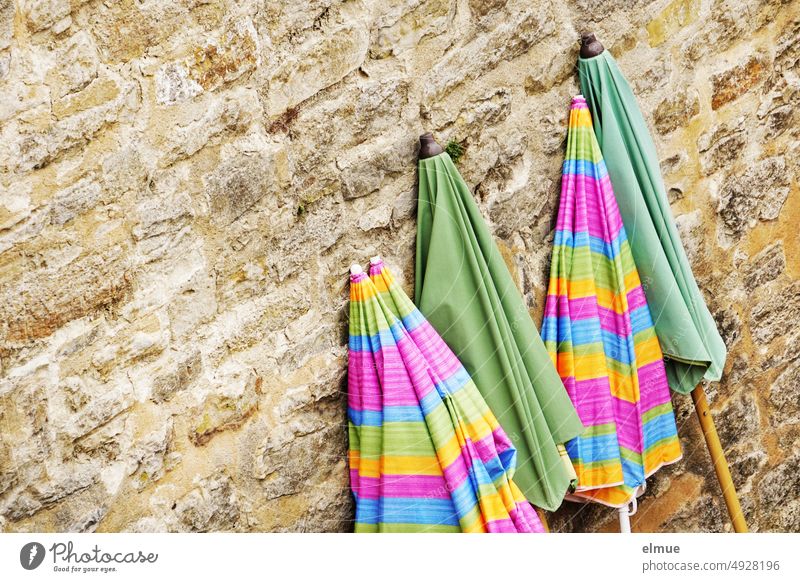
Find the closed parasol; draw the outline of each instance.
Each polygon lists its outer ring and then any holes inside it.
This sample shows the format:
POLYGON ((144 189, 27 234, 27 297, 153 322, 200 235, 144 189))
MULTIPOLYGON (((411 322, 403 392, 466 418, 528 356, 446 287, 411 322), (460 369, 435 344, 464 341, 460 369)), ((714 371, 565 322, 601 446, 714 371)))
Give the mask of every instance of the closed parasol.
POLYGON ((349 457, 351 486, 356 502, 355 532, 542 532, 544 526, 513 480, 517 452, 481 397, 463 366, 402 290, 379 258, 374 258, 368 276, 356 264, 351 268, 348 379, 349 457))
POLYGON ((695 280, 671 213, 662 178, 655 146, 632 91, 614 59, 593 34, 584 34, 578 65, 581 89, 592 114, 595 133, 607 167, 638 270, 646 284, 645 291, 664 358, 670 387, 681 394, 691 392, 699 420, 735 531, 746 532, 747 527, 702 385, 697 384, 702 380, 716 381, 721 378, 726 357, 726 348, 695 280))
POLYGON ((579 57, 578 66, 581 88, 593 116, 595 132, 613 184, 623 221, 627 229, 635 261, 642 279, 647 282, 646 294, 665 360, 670 387, 677 392, 688 393, 703 379, 720 380, 726 357, 726 348, 695 280, 672 216, 661 176, 657 152, 633 93, 612 56, 606 50, 590 58, 579 57))
POLYGON ((662 466, 680 460, 681 452, 661 350, 602 155, 592 129, 591 117, 584 96, 576 96, 572 101, 557 223, 554 237, 549 284, 541 336, 587 431, 565 445, 578 477, 578 486, 571 498, 594 501, 614 507, 625 507, 644 491, 646 478, 662 466))
POLYGON ((547 353, 525 303, 464 181, 447 153, 430 146, 430 137, 425 135, 419 161, 418 218, 416 261, 415 300, 420 310, 459 358, 517 449, 518 463, 515 479, 530 502, 549 511, 559 507, 574 477, 571 467, 564 463, 559 452, 560 445, 580 434, 584 428, 547 353))

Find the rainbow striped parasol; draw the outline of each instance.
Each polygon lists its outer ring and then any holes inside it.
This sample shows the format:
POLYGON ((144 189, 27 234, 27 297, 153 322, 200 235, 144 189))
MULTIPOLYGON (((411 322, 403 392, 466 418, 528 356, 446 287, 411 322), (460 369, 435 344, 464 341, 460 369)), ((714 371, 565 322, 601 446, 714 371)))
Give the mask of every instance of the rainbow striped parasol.
POLYGON ((460 362, 403 291, 380 259, 374 258, 368 276, 357 265, 351 269, 348 380, 349 454, 351 487, 356 501, 355 532, 544 532, 539 517, 512 480, 516 462, 516 451, 460 362))
POLYGON ((578 486, 572 498, 594 501, 615 507, 623 507, 644 491, 645 478, 664 465, 680 460, 681 453, 662 353, 610 181, 593 129, 590 113, 583 96, 573 98, 570 114, 566 157, 563 167, 561 195, 542 332, 542 336, 583 424, 589 428, 580 436, 565 443, 578 477, 578 486))

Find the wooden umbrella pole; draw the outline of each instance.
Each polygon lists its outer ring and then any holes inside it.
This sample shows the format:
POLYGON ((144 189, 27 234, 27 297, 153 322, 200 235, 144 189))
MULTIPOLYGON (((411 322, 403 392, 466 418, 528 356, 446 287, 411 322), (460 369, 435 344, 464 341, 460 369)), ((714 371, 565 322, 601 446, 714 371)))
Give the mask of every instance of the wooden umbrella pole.
POLYGON ((546 518, 545 511, 539 508, 534 506, 534 507, 537 512, 541 522, 545 530, 545 532, 550 533, 550 528, 546 518))
POLYGON ((728 464, 725 457, 709 407, 705 392, 699 384, 691 393, 695 406, 696 411, 718 481, 720 485, 730 518, 736 533, 747 533, 748 529, 732 479, 728 464))

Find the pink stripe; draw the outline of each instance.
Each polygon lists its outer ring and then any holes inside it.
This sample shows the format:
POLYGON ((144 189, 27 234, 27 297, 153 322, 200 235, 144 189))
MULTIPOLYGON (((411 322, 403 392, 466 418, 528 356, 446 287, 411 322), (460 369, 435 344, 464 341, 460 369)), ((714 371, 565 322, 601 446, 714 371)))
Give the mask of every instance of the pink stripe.
POLYGON ((562 379, 582 422, 586 426, 593 426, 614 422, 614 411, 610 397, 610 387, 608 377, 603 377, 585 380, 577 381, 571 376, 562 379))
POLYGON ((450 497, 450 490, 442 475, 393 475, 384 473, 380 478, 370 477, 360 477, 360 485, 356 490, 357 495, 362 498, 369 499, 410 497, 415 498, 425 498, 446 499, 450 497))

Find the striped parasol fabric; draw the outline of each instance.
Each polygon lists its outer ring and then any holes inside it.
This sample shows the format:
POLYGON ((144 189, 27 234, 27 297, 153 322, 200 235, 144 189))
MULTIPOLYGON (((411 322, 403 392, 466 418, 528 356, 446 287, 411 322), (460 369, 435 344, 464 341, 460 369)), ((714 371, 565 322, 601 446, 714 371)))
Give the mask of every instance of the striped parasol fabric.
POLYGON ((662 466, 680 460, 681 453, 662 353, 610 181, 593 129, 590 113, 583 96, 574 97, 570 111, 566 158, 563 166, 562 187, 541 336, 587 431, 565 444, 579 480, 575 494, 567 498, 593 501, 620 508, 643 492, 646 478, 662 466))
POLYGON ((544 532, 540 519, 512 479, 517 453, 462 365, 395 281, 380 259, 374 258, 368 276, 355 266, 351 269, 348 378, 349 457, 351 486, 356 502, 355 532, 544 532))

